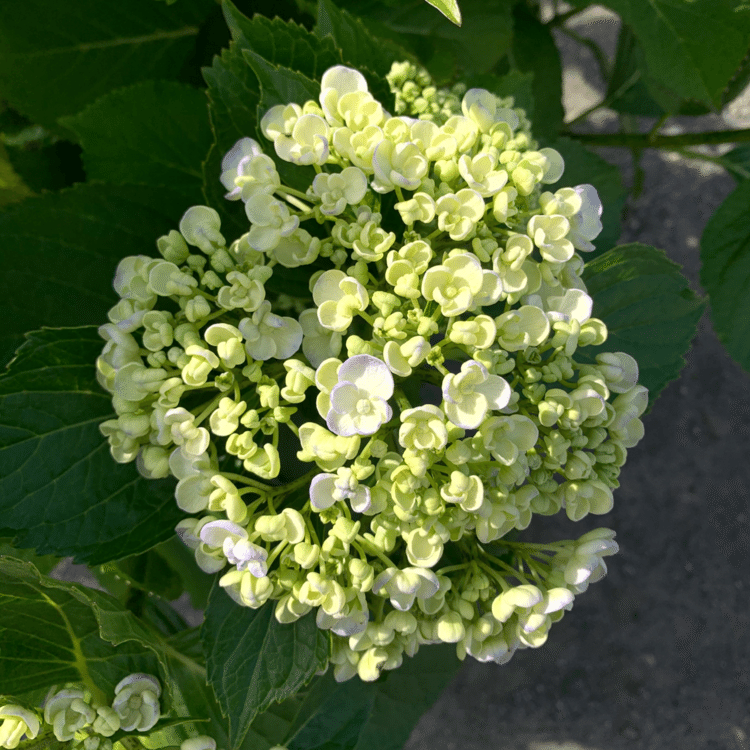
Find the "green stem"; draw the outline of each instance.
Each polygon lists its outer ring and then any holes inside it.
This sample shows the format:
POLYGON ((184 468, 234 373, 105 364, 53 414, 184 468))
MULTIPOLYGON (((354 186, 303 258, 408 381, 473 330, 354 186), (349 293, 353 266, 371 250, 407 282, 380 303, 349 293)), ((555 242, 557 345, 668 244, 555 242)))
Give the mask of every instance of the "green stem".
POLYGON ((750 170, 739 164, 735 164, 721 156, 714 156, 693 151, 686 149, 676 149, 674 150, 685 158, 694 159, 698 159, 716 164, 744 179, 750 178, 750 170))
POLYGON ((568 127, 586 118, 597 110, 608 107, 634 85, 640 78, 640 71, 635 71, 626 81, 611 94, 607 96, 600 102, 588 108, 566 123, 568 127))
POLYGON ((585 10, 588 6, 581 7, 578 7, 557 15, 550 20, 546 25, 549 28, 554 28, 562 26, 565 23, 572 17, 585 10))
POLYGON ((710 131, 669 135, 630 133, 598 134, 565 132, 564 135, 594 147, 658 148, 676 151, 686 146, 707 145, 715 145, 729 143, 750 142, 750 129, 738 129, 732 130, 710 131))
POLYGON ((609 70, 609 63, 606 56, 600 46, 592 40, 582 36, 570 28, 564 27, 559 27, 561 32, 568 36, 575 41, 589 49, 592 53, 597 63, 602 77, 604 81, 608 81, 610 77, 609 70))

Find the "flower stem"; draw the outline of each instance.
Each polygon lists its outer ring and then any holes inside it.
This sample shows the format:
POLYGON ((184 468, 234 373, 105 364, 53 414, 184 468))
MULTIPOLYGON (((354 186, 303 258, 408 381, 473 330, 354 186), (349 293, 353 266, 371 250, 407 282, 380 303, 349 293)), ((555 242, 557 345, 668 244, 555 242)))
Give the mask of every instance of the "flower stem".
POLYGON ((750 129, 736 129, 734 130, 708 131, 696 133, 686 133, 671 135, 628 133, 598 134, 565 132, 564 135, 594 147, 658 148, 677 151, 687 146, 723 144, 727 143, 750 142, 750 129))

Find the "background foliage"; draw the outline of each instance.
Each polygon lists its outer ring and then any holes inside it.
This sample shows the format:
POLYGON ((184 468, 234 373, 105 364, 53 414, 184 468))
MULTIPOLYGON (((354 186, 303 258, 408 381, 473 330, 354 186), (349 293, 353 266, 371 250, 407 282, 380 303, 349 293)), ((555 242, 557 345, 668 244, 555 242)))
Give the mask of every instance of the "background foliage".
MULTIPOLYGON (((50 684, 76 680, 106 694, 127 671, 150 671, 170 686, 165 719, 154 732, 156 746, 172 744, 195 730, 211 734, 227 750, 287 744, 290 750, 398 748, 459 666, 451 648, 427 648, 376 683, 336 685, 330 676, 314 677, 327 661, 327 640, 307 617, 293 626, 278 626, 267 607, 257 612, 236 608, 197 568, 170 531, 180 517, 169 481, 143 481, 132 466, 114 465, 96 426, 110 415, 109 397, 98 389, 91 366, 102 346, 96 330, 112 303, 111 278, 121 256, 153 253, 155 238, 174 227, 187 206, 204 201, 216 207, 232 231, 245 230, 241 207, 223 201, 218 178, 221 156, 242 136, 258 137, 258 113, 277 103, 314 97, 322 71, 341 62, 363 70, 376 97, 389 103, 385 74, 394 60, 419 59, 442 85, 462 80, 515 98, 527 110, 540 143, 559 149, 566 161, 564 184, 593 183, 605 203, 604 229, 584 277, 617 348, 635 355, 652 399, 678 374, 705 302, 692 292, 677 266, 646 244, 615 247, 627 194, 619 172, 587 146, 626 145, 636 158, 647 148, 683 149, 704 143, 741 143, 721 159, 739 184, 710 222, 701 245, 702 275, 717 332, 732 356, 750 371, 750 224, 749 131, 670 136, 659 133, 671 115, 721 111, 750 81, 750 8, 734 0, 613 0, 603 2, 624 20, 614 57, 593 48, 608 87, 602 106, 616 110, 625 126, 638 116, 656 118, 652 129, 602 136, 582 134, 563 121, 560 59, 551 33, 588 2, 552 9, 521 0, 434 0, 354 0, 341 9, 328 0, 273 3, 135 0, 122 3, 29 1, 0 5, 0 237, 3 257, 1 359, 11 363, 0 379, 0 507, 2 514, 0 692, 38 704, 50 684), (48 577, 57 557, 69 556, 91 565, 110 595, 48 577), (207 615, 199 635, 166 603, 184 590, 207 615), (19 669, 20 653, 36 667, 19 669)), ((281 163, 278 168, 286 181, 296 176, 281 163)))

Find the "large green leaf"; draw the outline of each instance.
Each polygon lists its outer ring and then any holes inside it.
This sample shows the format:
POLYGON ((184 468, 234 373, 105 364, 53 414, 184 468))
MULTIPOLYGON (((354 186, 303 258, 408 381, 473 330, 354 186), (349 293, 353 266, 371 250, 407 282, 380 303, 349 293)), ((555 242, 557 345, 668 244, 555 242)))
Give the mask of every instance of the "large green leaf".
POLYGON ((259 107, 259 115, 275 105, 280 104, 297 103, 301 105, 310 99, 316 102, 320 91, 320 84, 301 73, 286 66, 274 64, 252 50, 248 49, 243 52, 245 59, 257 76, 261 93, 259 107))
POLYGON ((748 51, 748 36, 750 32, 750 6, 738 4, 737 0, 603 0, 603 4, 616 11, 633 31, 643 50, 650 92, 662 106, 669 103, 669 97, 663 90, 672 92, 679 98, 698 101, 708 106, 721 107, 723 93, 748 51))
POLYGON ((750 144, 742 144, 737 146, 722 156, 720 160, 725 167, 736 180, 750 179, 750 144))
POLYGON ((240 201, 227 201, 224 197, 226 191, 220 181, 222 159, 237 141, 245 137, 257 138, 257 109, 260 98, 260 89, 256 76, 244 59, 239 42, 232 42, 228 49, 223 50, 221 56, 215 58, 211 67, 202 69, 208 88, 210 124, 214 134, 214 142, 203 165, 203 191, 206 203, 217 210, 220 214, 225 235, 235 237, 247 231, 249 224, 240 201))
MULTIPOLYGON (((211 67, 202 71, 208 86, 210 119, 214 137, 214 144, 204 164, 204 195, 208 204, 216 208, 221 214, 223 226, 228 227, 236 236, 247 231, 248 223, 241 203, 226 201, 223 197, 226 192, 219 180, 222 158, 239 139, 246 137, 257 138, 270 155, 276 157, 272 146, 258 131, 258 107, 261 102, 261 86, 253 69, 246 60, 245 53, 252 53, 266 62, 258 64, 264 67, 283 66, 311 81, 318 79, 327 68, 342 62, 341 56, 330 39, 322 40, 296 24, 257 15, 252 19, 247 18, 229 1, 223 3, 224 13, 234 41, 215 58, 211 67)), ((291 169, 286 164, 282 169, 286 178, 291 169)), ((316 99, 319 92, 317 87, 312 98, 316 99)), ((296 168, 293 174, 307 171, 296 168)), ((266 79, 266 88, 272 85, 266 79)))
POLYGON ((141 184, 167 189, 178 194, 187 207, 201 201, 202 172, 201 167, 212 142, 205 95, 201 91, 179 83, 164 81, 147 81, 106 94, 74 117, 63 118, 62 123, 76 134, 83 148, 85 169, 89 179, 116 184, 141 184))
POLYGON ((750 370, 750 180, 743 180, 724 202, 709 221, 703 233, 701 245, 701 281, 709 294, 712 320, 717 334, 729 353, 746 370, 750 370))
POLYGON ((678 265, 667 258, 664 252, 646 245, 634 243, 617 247, 586 264, 583 278, 594 301, 593 315, 606 323, 609 333, 607 341, 599 347, 587 347, 579 349, 576 356, 591 362, 596 354, 603 351, 625 351, 638 361, 640 374, 639 382, 648 388, 651 405, 666 385, 677 377, 685 362, 684 357, 696 332, 696 327, 704 308, 704 302, 690 288, 678 265))
MULTIPOLYGON (((244 50, 244 57, 256 75, 260 86, 260 102, 258 106, 258 121, 273 105, 295 103, 302 105, 309 100, 317 101, 320 91, 320 85, 303 74, 282 65, 275 65, 251 50, 244 50)), ((282 181, 289 186, 304 191, 311 185, 315 175, 313 167, 295 165, 279 158, 273 149, 269 148, 268 153, 273 158, 282 181)))
MULTIPOLYGON (((172 717, 190 717, 197 720, 201 731, 214 737, 221 746, 226 746, 226 735, 220 711, 207 684, 205 666, 200 655, 189 644, 195 640, 195 631, 187 631, 167 640, 145 625, 111 596, 73 583, 52 579, 42 575, 28 563, 0 557, 0 628, 3 646, 0 656, 0 684, 17 694, 69 681, 83 681, 100 701, 110 703, 113 697, 113 688, 124 676, 136 672, 146 672, 159 677, 163 686, 162 713, 172 717)), ((172 728, 164 736, 177 743, 188 736, 183 728, 172 728)), ((155 730, 176 722, 160 721, 155 730)))
POLYGON ((449 645, 423 646, 414 658, 405 658, 403 664, 395 670, 386 672, 374 683, 364 683, 356 677, 345 683, 337 684, 330 673, 314 684, 296 720, 290 736, 284 743, 291 750, 400 750, 422 714, 430 707, 457 672, 460 666, 454 647, 449 645))
POLYGON ((16 173, 10 160, 6 149, 0 139, 0 206, 20 201, 33 194, 21 177, 16 173))
POLYGON ((94 695, 110 702, 114 696, 113 687, 126 675, 135 672, 145 672, 159 675, 155 654, 143 645, 143 635, 136 620, 123 609, 118 613, 109 597, 76 584, 51 579, 41 575, 31 564, 7 557, 0 557, 0 636, 3 646, 0 650, 0 683, 5 691, 19 694, 69 681, 83 681, 94 695), (106 638, 96 614, 103 615, 108 620, 106 638), (96 611, 101 603, 105 609, 96 611), (115 640, 119 648, 111 647, 115 640))
POLYGON ((54 126, 58 117, 74 113, 112 89, 151 78, 176 78, 194 51, 200 25, 213 8, 212 0, 185 0, 170 8, 150 0, 129 0, 125 3, 103 2, 99 0, 69 0, 63 3, 52 3, 46 0, 0 3, 0 92, 17 109, 43 125, 54 126))
POLYGON ((223 0, 222 7, 233 38, 242 48, 251 50, 273 64, 281 65, 301 73, 311 79, 318 81, 329 67, 342 63, 341 53, 330 38, 317 36, 303 27, 291 21, 287 22, 278 18, 270 19, 258 14, 251 19, 240 12, 230 0, 223 0))
POLYGON ((410 54, 394 41, 374 35, 364 22, 329 0, 318 0, 318 20, 316 31, 324 39, 333 40, 340 51, 345 63, 361 71, 368 81, 368 86, 374 97, 383 104, 387 110, 391 110, 393 105, 393 96, 384 77, 390 70, 393 63, 410 59, 410 54))
POLYGON ((17 531, 16 546, 35 548, 40 554, 72 555, 77 560, 96 564, 142 552, 170 537, 181 515, 174 502, 172 483, 167 480, 146 480, 138 475, 133 465, 116 465, 97 426, 112 415, 111 398, 99 387, 94 375, 94 362, 103 347, 95 327, 44 330, 30 333, 0 382, 0 508, 3 527, 17 531))
POLYGON ((156 254, 156 239, 175 227, 186 207, 175 194, 146 186, 120 186, 97 184, 82 184, 58 193, 50 193, 28 199, 0 214, 0 241, 3 257, 3 293, 0 303, 3 325, 0 335, 0 361, 7 361, 7 356, 19 343, 19 333, 43 326, 64 326, 105 323, 107 310, 118 300, 111 286, 117 264, 124 255, 156 254))
POLYGON ((257 610, 241 607, 230 598, 216 583, 209 598, 202 635, 206 657, 209 681, 228 720, 229 750, 233 750, 241 745, 255 717, 275 702, 279 702, 294 694, 326 665, 328 657, 328 635, 318 628, 313 615, 306 616, 294 623, 284 625, 276 622, 273 605, 269 603, 257 610))
MULTIPOLYGON (((416 52, 419 58, 439 80, 450 80, 457 73, 462 75, 489 72, 510 49, 513 34, 512 0, 505 0, 489 3, 485 0, 461 0, 462 26, 458 28, 446 18, 438 14, 422 0, 407 0, 386 8, 380 0, 354 0, 346 4, 347 9, 363 18, 369 28, 371 18, 379 25, 394 32, 416 52)), ((383 36, 379 28, 377 34, 383 36)))
POLYGON ((606 98, 610 108, 622 113, 650 117, 658 117, 662 115, 662 109, 652 98, 644 82, 643 72, 645 68, 643 52, 634 34, 628 26, 622 26, 619 34, 613 69, 607 84, 606 98))
POLYGON ((510 53, 512 68, 525 73, 533 74, 533 86, 534 108, 532 124, 532 131, 539 140, 555 138, 562 126, 564 112, 562 102, 562 71, 559 53, 549 28, 540 22, 532 12, 522 4, 517 4, 513 11, 514 29, 510 53))
POLYGON ((566 138, 562 138, 542 145, 553 147, 561 153, 565 162, 564 174, 558 183, 549 188, 553 190, 565 186, 572 187, 581 184, 591 184, 596 188, 603 205, 602 221, 603 229, 601 233, 594 241, 596 247, 595 256, 614 247, 621 235, 621 214, 625 204, 627 193, 622 181, 622 177, 619 169, 588 149, 579 142, 566 138))

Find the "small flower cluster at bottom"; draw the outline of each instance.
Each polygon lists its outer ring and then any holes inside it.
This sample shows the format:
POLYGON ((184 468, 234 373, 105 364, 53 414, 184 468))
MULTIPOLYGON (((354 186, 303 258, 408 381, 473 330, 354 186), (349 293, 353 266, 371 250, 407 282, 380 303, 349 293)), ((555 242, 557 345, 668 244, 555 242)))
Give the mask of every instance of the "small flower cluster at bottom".
MULTIPOLYGON (((110 706, 98 704, 88 691, 81 687, 73 685, 58 690, 53 689, 45 700, 41 721, 37 711, 14 704, 7 704, 0 707, 0 747, 12 750, 18 746, 22 738, 35 739, 40 733, 44 724, 48 725, 58 742, 74 741, 74 746, 83 750, 112 750, 112 742, 109 738, 121 730, 128 732, 145 732, 153 728, 160 716, 160 703, 161 687, 159 682, 152 674, 136 673, 123 678, 115 687, 115 696, 110 706)), ((186 750, 204 750, 190 747, 186 750)))

